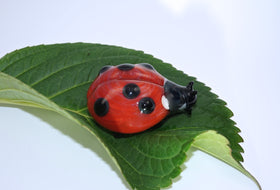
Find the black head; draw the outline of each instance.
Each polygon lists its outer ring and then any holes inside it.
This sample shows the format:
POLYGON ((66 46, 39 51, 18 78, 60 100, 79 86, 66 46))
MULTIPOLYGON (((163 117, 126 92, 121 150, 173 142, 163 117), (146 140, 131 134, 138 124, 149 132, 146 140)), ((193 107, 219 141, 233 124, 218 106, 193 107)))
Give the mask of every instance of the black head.
POLYGON ((189 112, 191 109, 192 105, 194 105, 196 101, 197 97, 197 90, 196 92, 193 88, 193 82, 191 82, 185 87, 172 82, 167 80, 164 86, 165 96, 168 101, 168 106, 170 111, 184 111, 184 110, 189 112))

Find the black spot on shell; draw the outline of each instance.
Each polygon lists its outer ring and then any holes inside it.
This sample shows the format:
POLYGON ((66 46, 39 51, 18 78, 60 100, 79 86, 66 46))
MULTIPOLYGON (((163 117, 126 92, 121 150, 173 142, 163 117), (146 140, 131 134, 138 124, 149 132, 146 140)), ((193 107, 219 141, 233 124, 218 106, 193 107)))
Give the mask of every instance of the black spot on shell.
POLYGON ((145 114, 149 114, 153 112, 155 108, 155 104, 152 98, 146 97, 142 98, 139 102, 138 109, 139 107, 140 112, 145 114))
POLYGON ((122 65, 118 65, 117 68, 120 70, 124 71, 128 71, 134 68, 134 65, 132 64, 120 64, 122 65))
POLYGON ((108 113, 109 109, 109 105, 108 101, 104 98, 99 98, 99 100, 98 98, 94 104, 94 110, 97 115, 101 117, 101 116, 105 116, 108 113))
POLYGON ((151 64, 145 63, 140 63, 140 65, 146 68, 151 70, 155 70, 153 66, 151 64))
POLYGON ((103 67, 102 67, 99 72, 99 75, 103 73, 108 70, 108 69, 112 67, 113 66, 108 65, 103 67))
POLYGON ((134 99, 135 98, 140 94, 140 90, 139 86, 133 83, 128 83, 130 84, 125 85, 123 89, 123 94, 126 98, 130 99, 134 99))

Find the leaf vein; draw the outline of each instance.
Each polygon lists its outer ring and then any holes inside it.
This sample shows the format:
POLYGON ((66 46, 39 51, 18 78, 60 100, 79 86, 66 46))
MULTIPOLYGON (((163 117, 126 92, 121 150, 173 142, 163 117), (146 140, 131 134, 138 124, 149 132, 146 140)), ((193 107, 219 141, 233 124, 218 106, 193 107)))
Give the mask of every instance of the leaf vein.
MULTIPOLYGON (((36 64, 23 71, 24 72, 17 74, 19 75, 14 76, 17 78, 26 73, 36 68, 41 66, 42 65, 46 63, 46 61, 44 61, 38 64, 36 64)), ((75 52, 78 50, 74 49, 72 50, 67 52, 67 54, 70 54, 71 52, 75 52)), ((85 51, 86 49, 90 49, 91 48, 85 47, 85 51)), ((84 49, 79 49, 79 51, 83 50, 84 49)), ((50 50, 52 49, 47 49, 47 51, 50 50)), ((41 51, 43 52, 39 52, 42 53, 46 51, 41 51)), ((59 55, 58 51, 57 54, 58 55, 59 55)), ((33 62, 33 59, 32 60, 33 62)))
POLYGON ((55 47, 49 47, 45 49, 40 51, 40 52, 35 51, 30 54, 29 54, 26 56, 21 57, 18 59, 9 64, 0 70, 3 72, 9 68, 11 66, 12 66, 17 63, 21 61, 22 60, 35 55, 39 53, 42 53, 47 52, 51 50, 57 48, 55 47))
POLYGON ((39 80, 29 85, 32 87, 35 87, 33 86, 37 85, 45 80, 58 73, 67 69, 72 68, 70 67, 75 67, 89 62, 90 61, 102 60, 107 59, 115 58, 118 57, 116 58, 124 57, 128 57, 124 55, 122 56, 110 56, 99 58, 97 58, 81 62, 80 62, 76 64, 70 65, 66 67, 64 67, 53 72, 52 72, 49 74, 43 77, 39 80))
POLYGON ((52 99, 58 96, 64 94, 62 93, 66 93, 66 92, 78 87, 91 83, 93 81, 88 81, 86 82, 77 84, 69 88, 65 89, 61 91, 59 91, 55 94, 52 95, 47 98, 52 99))

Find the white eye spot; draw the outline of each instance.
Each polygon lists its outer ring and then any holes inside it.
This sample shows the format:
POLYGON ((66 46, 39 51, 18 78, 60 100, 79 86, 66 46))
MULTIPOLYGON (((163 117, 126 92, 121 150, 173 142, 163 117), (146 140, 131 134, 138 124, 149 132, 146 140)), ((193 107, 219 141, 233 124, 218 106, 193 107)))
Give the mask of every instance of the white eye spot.
POLYGON ((169 103, 167 98, 163 95, 161 99, 161 100, 163 107, 167 110, 169 110, 169 103))

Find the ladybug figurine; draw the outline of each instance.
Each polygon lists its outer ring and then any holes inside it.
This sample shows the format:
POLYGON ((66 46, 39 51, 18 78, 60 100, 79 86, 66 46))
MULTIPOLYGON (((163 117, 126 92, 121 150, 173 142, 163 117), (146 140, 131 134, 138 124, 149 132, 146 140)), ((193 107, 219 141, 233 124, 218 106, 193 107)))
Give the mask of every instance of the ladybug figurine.
POLYGON ((190 82, 186 87, 174 83, 165 78, 156 71, 152 65, 145 63, 139 64, 123 64, 115 66, 104 66, 100 71, 98 76, 91 85, 87 94, 89 112, 100 125, 110 130, 115 132, 128 134, 141 132, 155 125, 165 118, 170 112, 183 111, 189 112, 192 105, 196 102, 197 92, 193 90, 193 82, 190 82))

